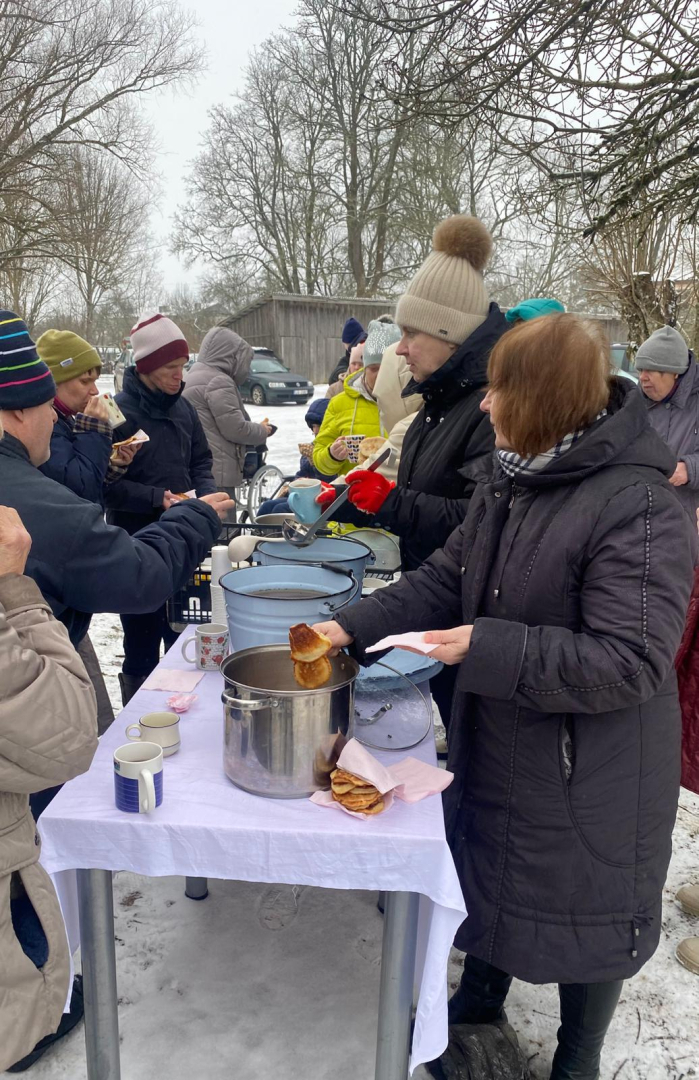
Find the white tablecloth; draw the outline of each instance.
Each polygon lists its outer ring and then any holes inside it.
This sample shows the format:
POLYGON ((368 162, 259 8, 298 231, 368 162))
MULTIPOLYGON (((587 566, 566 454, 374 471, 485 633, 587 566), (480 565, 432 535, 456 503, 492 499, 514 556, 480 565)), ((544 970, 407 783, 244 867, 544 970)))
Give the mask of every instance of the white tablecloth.
MULTIPOLYGON (((308 800, 272 800, 253 796, 235 787, 224 774, 222 764, 223 730, 221 695, 223 681, 218 672, 206 673, 197 688, 198 702, 180 718, 182 749, 165 763, 163 804, 149 816, 120 813, 114 806, 112 750, 126 742, 124 728, 145 713, 165 708, 166 691, 140 691, 102 738, 90 771, 68 783, 42 815, 40 826, 43 844, 41 861, 56 883, 72 945, 77 948, 74 874, 65 874, 78 868, 125 870, 148 876, 180 875, 260 882, 300 884, 341 889, 407 891, 421 894, 416 980, 418 999, 411 1067, 438 1057, 447 1045, 447 960, 455 933, 465 914, 463 897, 445 835, 439 795, 411 805, 396 801, 389 813, 362 821, 315 805, 308 800)), ((411 755, 435 763, 434 741, 430 736, 420 746, 404 753, 376 753, 386 763, 411 755)), ((181 658, 179 641, 162 662, 162 667, 192 670, 181 658)), ((181 640, 193 634, 190 627, 181 640)))

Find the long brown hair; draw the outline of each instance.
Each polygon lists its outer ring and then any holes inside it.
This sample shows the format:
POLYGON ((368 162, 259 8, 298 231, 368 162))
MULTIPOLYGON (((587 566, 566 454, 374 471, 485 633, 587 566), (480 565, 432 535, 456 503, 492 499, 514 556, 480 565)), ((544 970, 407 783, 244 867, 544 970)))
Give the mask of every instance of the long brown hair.
POLYGON ((568 433, 589 426, 609 401, 611 366, 610 345, 599 325, 571 314, 560 313, 520 323, 500 337, 491 354, 488 367, 489 386, 497 395, 497 426, 513 450, 524 457, 534 456, 551 448, 568 433))

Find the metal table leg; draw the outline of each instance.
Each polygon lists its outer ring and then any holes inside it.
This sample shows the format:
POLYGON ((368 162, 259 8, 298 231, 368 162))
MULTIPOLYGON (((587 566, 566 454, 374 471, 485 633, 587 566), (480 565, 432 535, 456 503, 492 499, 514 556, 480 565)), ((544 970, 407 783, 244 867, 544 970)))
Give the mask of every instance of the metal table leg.
POLYGON ((418 920, 419 894, 404 892, 387 892, 386 897, 382 953, 377 1048, 375 1080, 406 1080, 408 1074, 410 1034, 418 920))
POLYGON ((204 877, 186 877, 185 894, 188 898, 195 900, 204 900, 208 895, 208 879, 204 877))
POLYGON ((111 870, 77 870, 77 880, 85 1006, 85 1028, 87 1071, 88 1080, 121 1080, 120 1062, 112 880, 111 870))

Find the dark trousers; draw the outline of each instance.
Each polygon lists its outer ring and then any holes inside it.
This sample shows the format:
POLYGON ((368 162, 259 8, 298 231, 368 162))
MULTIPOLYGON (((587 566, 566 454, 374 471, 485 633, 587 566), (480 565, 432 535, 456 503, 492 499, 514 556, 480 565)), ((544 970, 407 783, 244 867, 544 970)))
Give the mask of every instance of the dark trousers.
POLYGON ((167 619, 166 606, 154 612, 136 615, 124 615, 120 616, 124 634, 124 662, 122 668, 124 673, 138 678, 148 676, 159 663, 161 642, 167 651, 179 636, 177 632, 172 630, 167 619))
MULTIPOLYGON (((558 1046, 554 1055, 550 1080, 598 1080, 602 1047, 619 999, 623 985, 621 981, 579 984, 559 984, 560 1010, 561 1025, 558 1030, 558 1046)), ((467 955, 460 987, 450 1002, 450 1023, 488 1023, 500 1018, 512 979, 507 973, 483 961, 467 955)))

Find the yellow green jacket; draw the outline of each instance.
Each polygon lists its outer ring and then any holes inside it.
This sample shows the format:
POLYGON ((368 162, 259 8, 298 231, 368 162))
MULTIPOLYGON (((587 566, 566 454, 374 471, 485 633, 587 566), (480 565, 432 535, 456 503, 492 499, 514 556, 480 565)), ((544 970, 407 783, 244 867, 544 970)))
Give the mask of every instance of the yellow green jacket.
POLYGON ((348 435, 380 436, 385 434, 381 427, 378 405, 375 401, 367 399, 355 385, 363 377, 363 368, 348 378, 345 382, 343 391, 332 398, 324 416, 321 428, 314 441, 313 464, 318 471, 325 475, 344 475, 356 466, 347 459, 343 461, 337 461, 329 454, 329 449, 338 437, 348 435))

